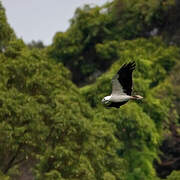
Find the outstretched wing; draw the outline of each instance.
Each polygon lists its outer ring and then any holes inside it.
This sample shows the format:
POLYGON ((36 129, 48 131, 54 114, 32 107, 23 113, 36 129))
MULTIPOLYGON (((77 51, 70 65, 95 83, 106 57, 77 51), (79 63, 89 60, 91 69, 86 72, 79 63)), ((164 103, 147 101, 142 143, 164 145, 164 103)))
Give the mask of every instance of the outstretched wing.
POLYGON ((132 73, 135 68, 135 63, 134 61, 127 64, 124 64, 120 69, 117 74, 113 77, 112 82, 112 94, 117 95, 125 94, 130 95, 131 95, 132 89, 132 73))
POLYGON ((122 86, 119 82, 118 77, 119 79, 119 75, 117 74, 113 77, 112 82, 112 94, 115 95, 125 95, 125 91, 124 93, 123 88, 122 86))

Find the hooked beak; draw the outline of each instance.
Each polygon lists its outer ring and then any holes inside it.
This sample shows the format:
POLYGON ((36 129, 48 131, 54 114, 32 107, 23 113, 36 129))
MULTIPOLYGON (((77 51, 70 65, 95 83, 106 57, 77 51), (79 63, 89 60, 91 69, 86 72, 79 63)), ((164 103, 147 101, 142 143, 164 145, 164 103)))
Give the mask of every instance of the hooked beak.
POLYGON ((104 104, 105 102, 105 100, 103 98, 101 102, 104 104))

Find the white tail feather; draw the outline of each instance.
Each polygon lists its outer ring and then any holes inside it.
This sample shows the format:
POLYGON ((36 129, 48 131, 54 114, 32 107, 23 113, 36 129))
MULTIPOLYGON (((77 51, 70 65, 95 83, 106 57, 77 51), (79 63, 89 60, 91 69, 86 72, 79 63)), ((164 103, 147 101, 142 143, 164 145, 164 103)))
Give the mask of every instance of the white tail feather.
POLYGON ((136 95, 132 96, 132 99, 137 99, 138 100, 143 99, 143 97, 139 95, 136 95))

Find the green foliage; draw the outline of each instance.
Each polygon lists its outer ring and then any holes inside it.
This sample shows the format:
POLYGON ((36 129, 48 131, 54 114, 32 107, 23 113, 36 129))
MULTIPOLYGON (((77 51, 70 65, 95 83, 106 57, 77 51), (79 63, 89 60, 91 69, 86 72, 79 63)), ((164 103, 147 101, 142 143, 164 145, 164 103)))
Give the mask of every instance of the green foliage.
POLYGON ((0 179, 3 180, 10 180, 10 177, 9 176, 5 176, 0 170, 0 179))
POLYGON ((135 179, 139 178, 144 179, 153 179, 155 176, 155 171, 153 167, 153 161, 157 156, 158 147, 161 139, 160 135, 153 120, 145 113, 143 111, 137 104, 133 103, 129 103, 124 107, 121 108, 121 111, 114 109, 108 110, 104 110, 99 108, 96 112, 97 118, 101 117, 110 124, 115 125, 114 134, 117 139, 118 145, 116 150, 119 156, 124 159, 124 165, 126 169, 123 175, 119 176, 125 179, 135 179))
POLYGON ((173 171, 167 178, 167 180, 178 180, 180 176, 180 171, 173 171))
MULTIPOLYGON (((159 32, 161 28, 166 22, 165 20, 169 10, 174 4, 174 0, 159 1, 153 0, 143 1, 145 0, 115 0, 114 2, 108 3, 101 7, 95 6, 93 7, 86 5, 82 8, 77 9, 74 16, 71 20, 71 24, 68 30, 65 33, 59 32, 54 36, 53 43, 47 49, 47 53, 49 56, 57 61, 62 63, 72 71, 72 81, 79 85, 90 82, 96 78, 95 71, 105 72, 117 57, 117 46, 122 39, 131 39, 139 37, 144 37, 151 36, 151 32, 155 29, 159 32)), ((173 62, 166 62, 165 66, 169 67, 173 65, 173 62)))
POLYGON ((112 13, 115 21, 118 22, 118 26, 114 28, 117 34, 118 33, 122 35, 120 36, 126 39, 130 39, 138 37, 146 36, 150 35, 150 31, 154 28, 161 29, 166 22, 165 20, 169 9, 175 4, 175 0, 167 0, 163 1, 149 0, 146 1, 142 0, 115 0, 114 3, 112 10, 113 9, 112 13))
POLYGON ((117 58, 117 53, 118 45, 119 45, 118 41, 114 41, 116 40, 112 41, 109 41, 101 43, 96 44, 96 52, 99 57, 104 60, 109 60, 110 62, 110 58, 111 59, 117 58))
POLYGON ((137 71, 134 72, 134 91, 136 91, 144 96, 146 96, 148 89, 157 86, 158 83, 163 82, 166 77, 167 77, 168 73, 172 68, 172 66, 169 66, 170 69, 167 71, 164 65, 165 64, 171 61, 172 65, 176 63, 178 58, 179 49, 175 47, 171 46, 167 46, 162 42, 160 38, 154 38, 150 40, 142 39, 138 39, 131 41, 124 41, 118 44, 117 48, 118 58, 120 59, 113 64, 108 72, 104 74, 97 80, 95 84, 88 86, 83 87, 81 90, 84 95, 85 95, 86 99, 90 102, 92 106, 98 106, 98 104, 104 95, 111 92, 111 87, 108 85, 111 81, 112 77, 119 69, 119 68, 123 63, 135 60, 137 65, 137 71))
POLYGON ((36 41, 32 40, 31 42, 26 45, 31 49, 36 48, 38 49, 42 49, 46 47, 45 46, 42 41, 36 41))
MULTIPOLYGON (((103 117, 105 121, 115 124, 116 129, 114 134, 123 145, 118 151, 119 156, 125 158, 127 165, 127 173, 125 176, 128 180, 139 179, 156 179, 156 173, 153 166, 154 159, 158 159, 157 155, 159 152, 158 148, 161 142, 164 125, 171 119, 170 114, 174 97, 173 94, 173 86, 168 77, 167 78, 173 67, 178 62, 179 54, 179 49, 175 47, 165 45, 160 38, 154 38, 150 40, 142 39, 138 39, 131 41, 123 41, 117 46, 117 50, 119 58, 111 67, 109 71, 97 79, 96 83, 81 88, 81 92, 92 107, 96 109, 96 115, 99 117, 103 117), (137 104, 129 102, 129 104, 123 106, 120 111, 111 109, 106 110, 102 110, 101 99, 105 96, 111 93, 111 86, 110 86, 112 77, 118 70, 122 64, 135 59, 137 67, 133 75, 134 77, 134 91, 144 96, 143 102, 137 102, 137 104)), ((174 121, 176 121, 175 117, 174 121)))
POLYGON ((15 39, 15 35, 13 30, 11 28, 7 22, 7 19, 5 13, 5 9, 3 7, 1 1, 0 3, 0 52, 4 51, 10 40, 15 39))
MULTIPOLYGON (((164 43, 161 37, 142 38, 149 36, 154 27, 160 29, 164 24, 164 20, 169 9, 174 4, 173 0, 158 1, 152 0, 116 0, 101 7, 96 6, 92 7, 88 5, 77 9, 74 16, 71 20, 71 25, 66 32, 58 32, 54 37, 52 45, 45 48, 41 42, 33 42, 27 46, 21 39, 17 39, 7 23, 4 10, 0 3, 0 23, 1 27, 0 36, 0 152, 0 179, 8 180, 21 176, 23 163, 30 164, 32 177, 36 179, 55 180, 135 180, 139 179, 152 180, 158 179, 154 166, 154 160, 159 160, 160 146, 164 136, 169 130, 170 123, 178 124, 179 90, 179 77, 178 73, 179 67, 179 48, 175 46, 170 46, 164 43), (133 74, 134 90, 144 97, 143 101, 130 102, 118 109, 107 109, 101 105, 101 98, 111 93, 111 78, 119 69, 122 64, 133 60, 137 63, 136 69, 133 74), (95 80, 99 74, 103 74, 93 83, 80 88, 73 84, 70 78, 79 85, 95 80)), ((174 171, 167 179, 177 179, 179 172, 174 171)))
POLYGON ((100 119, 96 120, 92 110, 80 94, 78 89, 70 80, 70 73, 62 64, 58 64, 53 61, 48 59, 41 51, 35 50, 30 51, 20 40, 9 43, 6 53, 1 54, 0 61, 0 91, 0 131, 1 135, 0 142, 1 161, 0 168, 4 174, 12 175, 21 163, 26 161, 30 163, 32 160, 37 162, 34 168, 34 174, 37 179, 102 179, 105 173, 113 174, 111 175, 117 177, 122 173, 123 165, 123 161, 116 153, 117 141, 114 136, 113 131, 107 131, 111 126, 100 119), (108 157, 111 156, 111 161, 108 157))
POLYGON ((46 115, 49 116, 48 111, 50 112, 51 105, 46 105, 48 101, 52 100, 48 97, 49 93, 53 87, 52 85, 57 78, 59 82, 63 76, 67 77, 67 71, 64 70, 60 75, 59 79, 53 74, 53 70, 51 76, 49 73, 53 68, 56 72, 60 68, 64 68, 61 66, 56 66, 43 59, 41 55, 36 52, 30 52, 21 49, 22 54, 16 59, 11 59, 11 56, 5 59, 5 57, 1 57, 1 87, 0 89, 1 93, 1 106, 0 111, 1 127, 1 135, 6 138, 1 139, 1 160, 5 163, 1 164, 1 168, 5 173, 19 161, 23 161, 33 155, 34 151, 40 151, 43 147, 42 143, 47 137, 49 130, 45 120, 46 115), (42 77, 47 74, 47 79, 42 77), (48 109, 46 113, 44 113, 44 109, 48 109))
POLYGON ((107 68, 112 61, 111 58, 112 58, 111 54, 115 56, 114 54, 115 50, 113 49, 116 43, 117 42, 108 43, 106 49, 111 45, 111 50, 109 51, 110 55, 104 59, 110 60, 105 62, 102 58, 105 58, 98 55, 103 53, 100 46, 98 46, 98 52, 96 52, 96 45, 101 42, 105 40, 105 37, 110 37, 111 32, 110 28, 112 24, 112 17, 108 13, 104 13, 103 10, 108 12, 108 5, 103 7, 97 7, 91 8, 88 4, 82 9, 78 8, 75 13, 74 17, 71 20, 71 25, 69 29, 65 33, 59 32, 54 36, 53 43, 50 47, 47 48, 47 52, 49 56, 57 61, 60 61, 72 71, 72 79, 75 83, 79 84, 82 82, 86 82, 91 81, 88 79, 97 69, 102 70, 103 68, 107 68))
POLYGON ((22 41, 24 40, 18 39, 17 40, 13 40, 9 42, 4 53, 5 56, 11 58, 15 58, 21 55, 21 54, 24 49, 28 49, 27 48, 24 42, 22 41))

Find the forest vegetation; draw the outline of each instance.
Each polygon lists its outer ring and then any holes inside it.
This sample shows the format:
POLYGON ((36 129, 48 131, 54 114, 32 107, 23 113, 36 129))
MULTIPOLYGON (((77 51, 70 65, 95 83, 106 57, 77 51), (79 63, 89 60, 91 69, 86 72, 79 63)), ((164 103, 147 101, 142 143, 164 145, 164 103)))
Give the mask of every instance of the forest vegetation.
POLYGON ((176 0, 114 0, 101 6, 94 6, 86 5, 82 8, 78 8, 70 22, 70 26, 66 32, 57 32, 54 36, 52 44, 46 47, 42 41, 26 44, 22 39, 18 38, 8 22, 2 2, 0 2, 0 180, 32 179, 39 180, 159 180, 163 179, 172 180, 178 180, 180 176, 180 61, 180 3, 176 0), (140 102, 130 102, 118 109, 114 108, 106 109, 101 103, 101 99, 111 92, 111 79, 123 63, 136 61, 136 69, 133 74, 134 85, 132 89, 140 94, 145 98, 140 102))

